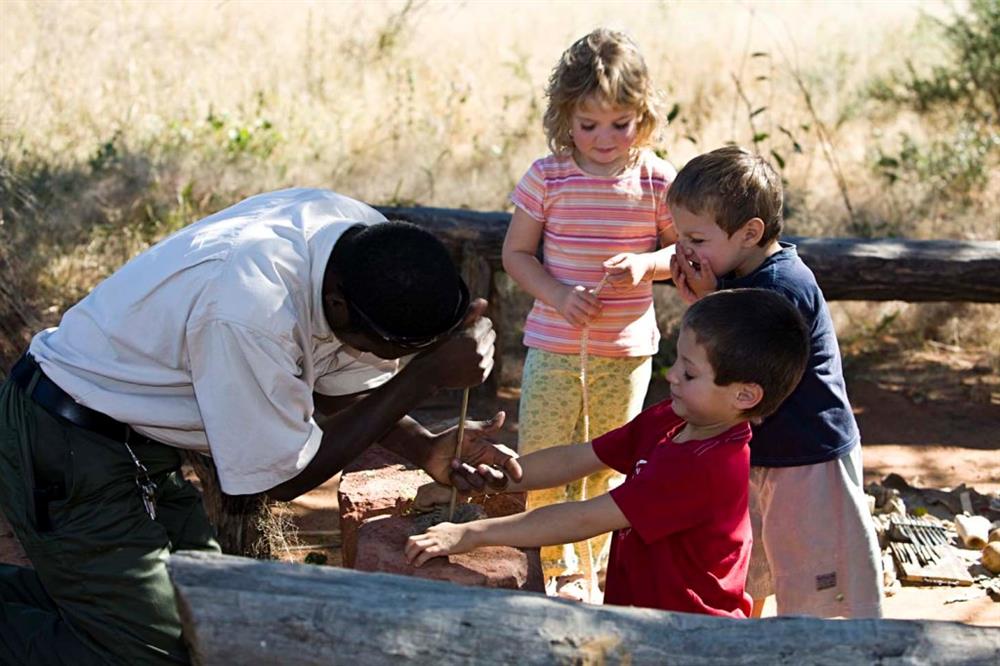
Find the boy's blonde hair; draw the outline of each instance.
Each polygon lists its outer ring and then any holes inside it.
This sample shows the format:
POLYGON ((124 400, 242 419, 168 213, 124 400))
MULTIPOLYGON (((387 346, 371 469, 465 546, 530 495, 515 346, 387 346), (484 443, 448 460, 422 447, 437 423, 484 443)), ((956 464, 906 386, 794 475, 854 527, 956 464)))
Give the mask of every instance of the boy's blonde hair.
POLYGON ((718 226, 731 236, 755 216, 764 222, 764 232, 757 245, 763 247, 773 240, 780 238, 782 230, 783 188, 780 176, 764 158, 738 146, 729 145, 695 157, 682 168, 668 190, 667 203, 672 208, 679 206, 696 215, 707 213, 713 215, 718 226))
POLYGON ((637 115, 635 148, 649 144, 660 121, 658 106, 658 94, 650 79, 645 62, 635 42, 625 33, 604 28, 598 28, 576 42, 562 54, 560 61, 552 71, 546 91, 549 102, 542 121, 550 150, 556 155, 573 149, 571 131, 572 115, 583 100, 592 95, 610 104, 635 111, 637 115))

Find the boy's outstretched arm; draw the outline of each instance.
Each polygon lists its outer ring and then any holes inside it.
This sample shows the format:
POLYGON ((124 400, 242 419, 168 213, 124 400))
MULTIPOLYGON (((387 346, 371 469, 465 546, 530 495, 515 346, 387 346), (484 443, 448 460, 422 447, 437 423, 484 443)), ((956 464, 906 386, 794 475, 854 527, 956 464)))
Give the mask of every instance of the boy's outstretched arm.
MULTIPOLYGON (((484 487, 471 494, 503 492, 518 492, 556 487, 608 468, 594 453, 592 444, 584 443, 558 446, 540 450, 516 459, 522 474, 520 481, 514 481, 512 475, 505 474, 494 466, 484 464, 474 465, 452 459, 452 467, 466 479, 472 478, 483 481, 484 487)), ((414 503, 416 510, 430 510, 434 505, 448 502, 450 498, 450 487, 439 483, 429 483, 419 488, 414 503)), ((498 446, 501 450, 507 447, 498 446)))
POLYGON ((420 566, 431 558, 466 552, 480 546, 503 545, 521 547, 535 547, 576 542, 631 525, 608 493, 589 500, 551 505, 520 514, 459 524, 441 523, 430 528, 426 533, 409 537, 405 547, 406 559, 415 566, 420 566))

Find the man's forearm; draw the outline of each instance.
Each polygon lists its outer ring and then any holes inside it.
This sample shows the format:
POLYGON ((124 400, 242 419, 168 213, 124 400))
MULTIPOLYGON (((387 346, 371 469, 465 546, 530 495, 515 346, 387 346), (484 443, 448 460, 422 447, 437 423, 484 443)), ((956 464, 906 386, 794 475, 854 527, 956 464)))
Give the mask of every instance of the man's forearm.
POLYGON ((407 435, 417 437, 419 425, 410 418, 402 427, 399 441, 389 435, 412 409, 429 393, 418 373, 410 373, 405 370, 367 395, 333 413, 322 414, 318 420, 324 432, 318 451, 310 463, 295 477, 271 489, 268 494, 276 499, 287 501, 313 489, 341 470, 375 441, 384 438, 392 439, 395 446, 399 446, 407 435))
POLYGON ((431 452, 430 445, 432 441, 432 433, 414 419, 408 416, 404 416, 396 424, 379 442, 384 447, 400 455, 423 469, 426 465, 431 452))

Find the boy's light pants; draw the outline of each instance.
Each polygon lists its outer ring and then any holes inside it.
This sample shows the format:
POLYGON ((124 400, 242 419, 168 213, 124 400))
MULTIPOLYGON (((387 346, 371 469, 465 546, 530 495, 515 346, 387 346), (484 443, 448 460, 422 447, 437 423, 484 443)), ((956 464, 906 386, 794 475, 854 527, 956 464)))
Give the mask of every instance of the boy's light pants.
POLYGON ((819 617, 872 618, 882 616, 883 593, 880 549, 863 491, 862 454, 860 444, 843 456, 827 462, 795 467, 751 467, 749 502, 753 534, 753 546, 746 590, 756 601, 775 594, 778 615, 809 615, 819 617))
MULTIPOLYGON (((548 447, 584 441, 580 365, 580 355, 557 354, 531 348, 527 354, 523 372, 519 414, 518 451, 522 455, 548 447)), ((650 380, 652 364, 650 357, 610 357, 589 356, 587 369, 588 381, 589 426, 591 439, 627 423, 641 411, 650 380)), ((542 567, 547 581, 551 576, 579 571, 588 555, 587 542, 541 548, 542 567)), ((528 509, 566 501, 577 501, 583 498, 583 480, 561 487, 530 492, 528 496, 528 509)), ((587 477, 586 497, 590 498, 607 492, 609 488, 621 482, 621 474, 608 470, 587 477)), ((598 569, 606 566, 608 534, 591 539, 591 550, 596 558, 598 569)))

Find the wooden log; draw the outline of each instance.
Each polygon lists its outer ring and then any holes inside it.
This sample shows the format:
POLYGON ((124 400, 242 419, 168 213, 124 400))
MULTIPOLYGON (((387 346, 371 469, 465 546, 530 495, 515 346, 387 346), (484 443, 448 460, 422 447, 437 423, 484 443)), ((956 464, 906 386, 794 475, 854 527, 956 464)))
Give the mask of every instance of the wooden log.
POLYGON ((868 240, 841 238, 805 238, 789 237, 789 242, 796 243, 803 260, 814 272, 827 300, 853 300, 925 302, 935 301, 1000 302, 1000 241, 917 241, 897 239, 868 240))
POLYGON ((350 664, 354 666, 409 663, 460 664, 774 664, 1000 664, 1000 629, 945 622, 889 620, 823 620, 807 618, 778 618, 755 621, 726 619, 634 608, 590 606, 529 593, 460 587, 447 583, 383 574, 185 552, 173 555, 168 562, 188 643, 196 664, 350 664))
POLYGON ((510 214, 505 212, 486 212, 458 209, 419 207, 375 207, 390 220, 400 220, 412 223, 431 231, 459 256, 458 252, 465 243, 471 243, 494 270, 502 270, 501 255, 503 240, 510 221, 510 214))
MULTIPOLYGON (((789 236, 786 240, 796 244, 803 260, 814 272, 827 300, 856 300, 924 302, 933 301, 1000 302, 1000 241, 957 241, 939 240, 921 241, 897 239, 811 238, 789 236)), ((458 254, 463 244, 472 243, 495 271, 503 270, 500 257, 503 239, 510 216, 503 212, 481 212, 457 209, 384 207, 379 209, 387 218, 409 221, 433 232, 458 254)))

